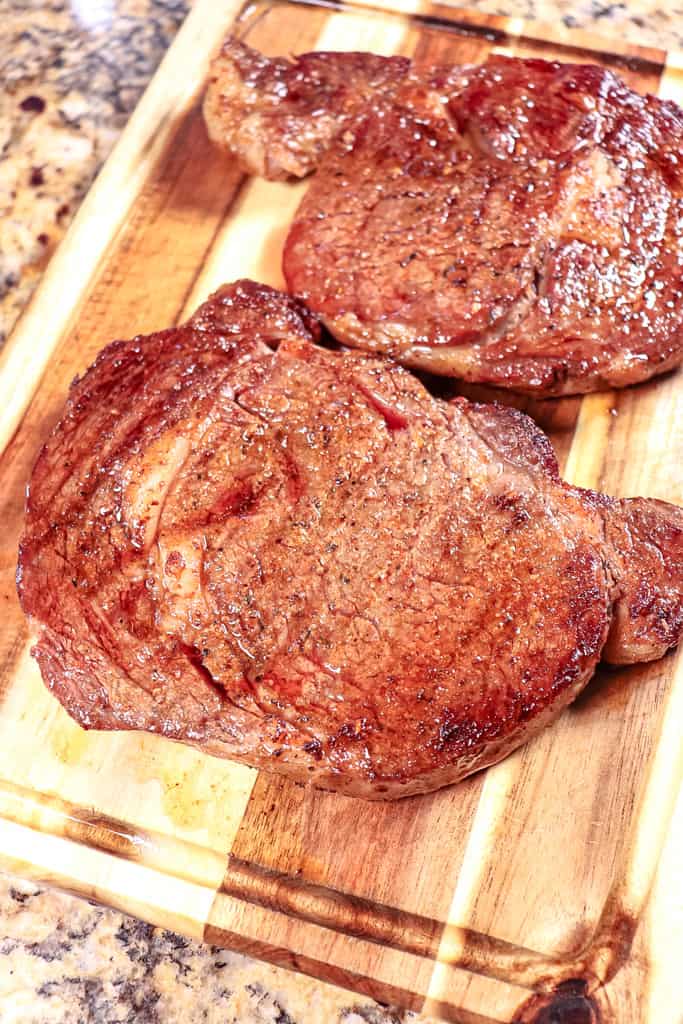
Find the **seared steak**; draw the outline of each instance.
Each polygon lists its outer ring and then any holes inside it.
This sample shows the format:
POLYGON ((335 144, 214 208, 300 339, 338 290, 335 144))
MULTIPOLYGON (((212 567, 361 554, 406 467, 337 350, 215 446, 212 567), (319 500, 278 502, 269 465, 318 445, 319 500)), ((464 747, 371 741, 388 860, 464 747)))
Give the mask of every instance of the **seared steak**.
POLYGON ((344 343, 389 355, 412 367, 530 393, 557 395, 635 383, 677 365, 683 357, 683 113, 672 103, 635 94, 618 77, 602 68, 498 57, 479 67, 419 67, 404 59, 341 53, 306 54, 294 61, 268 59, 230 40, 216 62, 204 109, 211 136, 236 155, 247 171, 275 178, 316 172, 286 241, 283 266, 288 288, 322 316, 329 329, 344 343))
POLYGON ((670 505, 641 499, 619 501, 562 483, 551 446, 529 417, 504 407, 435 400, 412 374, 391 362, 319 348, 295 301, 265 286, 243 282, 223 288, 183 327, 110 345, 72 389, 64 415, 40 455, 31 479, 18 573, 19 596, 37 637, 34 651, 46 683, 74 718, 87 728, 152 730, 210 752, 365 798, 389 798, 433 790, 499 760, 555 717, 587 683, 602 656, 615 663, 656 659, 678 640, 683 624, 683 511, 670 505))
POLYGON ((317 168, 321 158, 347 119, 381 95, 391 95, 410 67, 410 60, 400 57, 387 58, 366 53, 308 53, 298 57, 295 63, 283 58, 269 59, 237 40, 228 39, 213 63, 209 87, 205 98, 204 111, 207 128, 213 141, 235 153, 245 169, 252 174, 274 180, 305 176, 317 168))

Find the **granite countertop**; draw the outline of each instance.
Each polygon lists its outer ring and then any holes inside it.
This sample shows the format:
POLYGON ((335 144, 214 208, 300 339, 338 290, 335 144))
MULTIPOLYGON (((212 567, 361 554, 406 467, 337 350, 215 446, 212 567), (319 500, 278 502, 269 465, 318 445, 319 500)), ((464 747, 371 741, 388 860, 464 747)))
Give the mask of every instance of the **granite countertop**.
MULTIPOLYGON (((187 3, 177 0, 0 0, 0 66, 5 87, 0 98, 0 342, 10 331, 85 194, 185 14, 187 3)), ((159 1024, 214 1022, 249 1024, 395 1024, 415 1017, 226 951, 205 946, 72 896, 0 875, 0 1024, 58 1024, 72 1022, 159 1024)), ((469 0, 463 5, 483 11, 551 21, 560 18, 568 26, 590 28, 646 45, 683 49, 683 0, 634 0, 613 3, 603 0, 469 0)))
POLYGON ((5 1024, 181 1024, 400 1024, 416 1019, 414 1015, 386 1009, 350 993, 222 949, 207 946, 72 896, 0 876, 0 1023, 5 1024))

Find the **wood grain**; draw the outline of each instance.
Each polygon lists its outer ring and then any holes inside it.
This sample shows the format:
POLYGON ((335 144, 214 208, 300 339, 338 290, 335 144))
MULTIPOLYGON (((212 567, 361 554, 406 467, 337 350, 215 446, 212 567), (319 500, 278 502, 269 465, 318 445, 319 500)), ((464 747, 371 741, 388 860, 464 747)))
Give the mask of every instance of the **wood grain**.
MULTIPOLYGON (((683 769, 679 739, 683 717, 683 661, 674 654, 650 666, 602 671, 560 721, 506 761, 446 791, 389 805, 374 805, 302 787, 149 735, 83 733, 44 689, 29 650, 13 580, 25 485, 37 450, 59 414, 69 382, 108 340, 168 326, 190 313, 218 284, 242 275, 281 285, 280 254, 284 234, 305 186, 247 180, 207 140, 198 108, 208 61, 238 9, 199 0, 89 198, 0 362, 0 379, 8 395, 0 417, 0 521, 0 599, 5 627, 0 634, 0 863, 213 942, 222 943, 368 994, 468 1024, 558 1019, 573 1006, 603 1022, 662 1020, 662 943, 656 927, 667 902, 647 903, 683 769)), ((597 61, 618 70, 634 88, 683 100, 682 58, 549 26, 404 0, 377 1, 343 8, 285 3, 249 7, 238 25, 250 43, 272 54, 318 48, 361 49, 416 55, 420 60, 479 62, 492 52, 597 61)), ((647 494, 683 504, 681 373, 633 389, 562 401, 507 400, 531 412, 550 434, 568 479, 618 495, 647 494)), ((491 397, 484 389, 462 388, 475 397, 491 397)))

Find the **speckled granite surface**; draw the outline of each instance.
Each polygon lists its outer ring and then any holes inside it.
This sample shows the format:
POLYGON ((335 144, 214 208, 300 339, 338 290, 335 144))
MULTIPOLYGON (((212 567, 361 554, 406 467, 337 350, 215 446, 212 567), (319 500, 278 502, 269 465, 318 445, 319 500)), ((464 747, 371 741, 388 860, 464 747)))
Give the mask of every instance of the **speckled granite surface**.
POLYGON ((460 5, 492 14, 513 15, 548 22, 561 21, 568 27, 589 29, 609 37, 630 41, 640 45, 658 47, 668 50, 683 48, 683 0, 622 0, 618 3, 607 0, 462 0, 460 5))
POLYGON ((94 177, 114 143, 185 14, 187 4, 181 0, 0 0, 0 192, 0 341, 9 332, 94 177))
MULTIPOLYGON (((11 328, 185 13, 186 2, 173 0, 0 0, 0 71, 4 88, 0 97, 0 339, 11 328)), ((194 1024, 199 1021, 246 1024, 393 1024, 415 1018, 231 953, 207 947, 73 897, 0 876, 0 1024, 115 1024, 194 1024)), ((467 0, 465 5, 491 13, 511 14, 590 28, 646 45, 683 49, 683 0, 633 0, 617 3, 600 0, 467 0)))
POLYGON ((342 991, 220 949, 204 946, 140 921, 57 892, 42 890, 24 882, 0 879, 0 1023, 5 1024, 233 1024, 400 1024, 416 1019, 412 1015, 386 1009, 342 991))

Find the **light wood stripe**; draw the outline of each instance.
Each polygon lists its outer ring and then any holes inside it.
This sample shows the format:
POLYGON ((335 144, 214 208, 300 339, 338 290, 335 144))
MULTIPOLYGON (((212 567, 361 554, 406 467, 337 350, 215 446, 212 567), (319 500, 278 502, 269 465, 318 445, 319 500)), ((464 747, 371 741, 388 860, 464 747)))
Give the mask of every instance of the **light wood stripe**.
MULTIPOLYGON (((422 1012, 427 1015, 438 1014, 440 1005, 447 1001, 450 982, 449 966, 464 963, 468 953, 468 937, 461 927, 471 920, 471 910, 483 885, 490 857, 495 855, 494 847, 500 822, 512 790, 512 784, 518 770, 518 757, 512 757, 487 771, 479 802, 469 832, 464 859, 459 873, 446 920, 447 925, 442 936, 422 1012)), ((537 973, 543 973, 543 967, 537 973)))
POLYGON ((183 317, 187 317, 220 285, 242 278, 251 278, 278 288, 284 286, 281 269, 282 247, 288 229, 307 184, 268 182, 258 179, 249 179, 245 184, 236 204, 218 236, 207 261, 184 306, 183 317))
POLYGON ((525 33, 525 21, 521 18, 507 18, 505 25, 505 33, 507 38, 504 44, 494 46, 491 52, 495 55, 511 57, 515 55, 515 42, 525 33))
POLYGON ((683 105, 683 54, 679 53, 673 53, 666 56, 666 61, 659 85, 658 94, 660 98, 674 101, 680 105, 683 105))
POLYGON ((119 857, 131 858, 176 878, 200 882, 216 891, 223 878, 225 857, 242 820, 257 774, 254 770, 234 762, 205 759, 197 752, 180 744, 168 745, 158 737, 124 733, 85 732, 76 725, 48 692, 27 646, 18 662, 15 684, 6 695, 0 716, 0 817, 45 835, 62 836, 86 845, 99 837, 99 846, 119 857), (220 817, 205 819, 203 804, 212 799, 220 804, 220 817), (107 819, 118 821, 128 830, 117 839, 107 819), (21 782, 17 778, 17 766, 28 758, 21 782), (130 849, 138 841, 137 857, 130 849))
POLYGON ((563 475, 569 482, 581 487, 595 489, 599 487, 612 421, 612 412, 616 405, 614 393, 604 392, 587 396, 582 400, 573 440, 565 465, 563 475))
POLYGON ((97 849, 79 846, 63 838, 42 833, 38 844, 34 830, 0 818, 0 859, 3 869, 40 882, 54 885, 67 890, 73 887, 74 857, 78 860, 78 890, 81 895, 198 939, 202 938, 204 926, 214 895, 212 888, 197 885, 150 869, 145 866, 115 858, 97 849))
POLYGON ((132 826, 128 822, 115 819, 91 809, 77 806, 58 797, 21 787, 0 777, 0 819, 49 835, 64 839, 107 852, 119 858, 131 861, 169 876, 216 890, 224 877, 225 858, 222 852, 174 836, 132 826))
POLYGON ((616 916, 621 921, 625 917, 637 922, 643 913, 653 882, 659 859, 680 790, 680 781, 683 776, 683 744, 680 739, 683 732, 683 655, 678 651, 675 656, 676 664, 661 726, 647 778, 640 797, 629 835, 625 837, 626 862, 606 908, 604 917, 600 924, 595 945, 596 974, 605 980, 609 979, 621 965, 616 958, 613 942, 616 916))
POLYGON ((670 952, 683 946, 683 919, 680 914, 680 903, 671 895, 683 893, 683 859, 680 852, 683 848, 683 787, 678 794, 678 798, 662 859, 659 864, 654 890, 648 902, 648 911, 644 929, 643 944, 650 952, 650 981, 645 995, 646 1009, 643 1015, 646 1019, 657 1022, 666 1021, 673 1007, 679 1005, 681 988, 680 960, 670 952))

